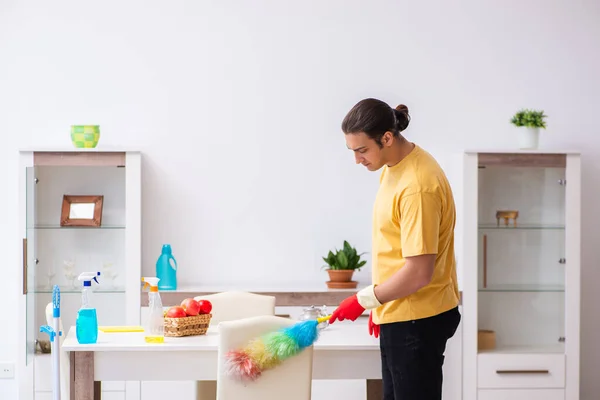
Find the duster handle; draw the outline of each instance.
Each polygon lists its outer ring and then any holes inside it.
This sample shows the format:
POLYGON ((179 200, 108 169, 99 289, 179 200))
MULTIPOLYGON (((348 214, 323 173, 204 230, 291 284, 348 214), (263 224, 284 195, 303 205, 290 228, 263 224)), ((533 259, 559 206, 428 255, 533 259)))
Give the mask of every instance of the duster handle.
POLYGON ((331 318, 332 315, 330 315, 326 316, 317 318, 317 322, 320 323, 327 321, 331 318))

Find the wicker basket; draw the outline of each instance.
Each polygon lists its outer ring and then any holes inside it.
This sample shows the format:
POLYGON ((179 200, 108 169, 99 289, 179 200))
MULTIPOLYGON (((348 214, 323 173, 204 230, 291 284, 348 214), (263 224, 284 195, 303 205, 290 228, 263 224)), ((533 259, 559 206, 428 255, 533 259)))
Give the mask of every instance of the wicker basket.
POLYGON ((178 337, 198 335, 203 335, 207 332, 212 315, 213 314, 202 314, 197 316, 191 316, 180 318, 174 318, 164 317, 164 337, 178 337))

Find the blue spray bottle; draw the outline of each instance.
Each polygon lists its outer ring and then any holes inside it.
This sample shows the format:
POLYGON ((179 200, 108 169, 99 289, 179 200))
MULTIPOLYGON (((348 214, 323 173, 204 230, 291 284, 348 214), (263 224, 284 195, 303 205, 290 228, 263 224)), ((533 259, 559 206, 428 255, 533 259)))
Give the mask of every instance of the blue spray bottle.
POLYGON ((171 246, 168 244, 164 244, 162 248, 161 254, 158 259, 156 265, 156 275, 159 279, 158 285, 158 289, 162 291, 165 290, 177 290, 177 276, 176 278, 177 263, 172 254, 171 246))
POLYGON ((98 284, 97 276, 100 276, 100 272, 85 272, 79 275, 78 280, 83 282, 82 295, 82 305, 78 313, 76 321, 76 335, 77 339, 80 344, 92 344, 96 343, 98 335, 98 326, 96 309, 92 307, 91 298, 92 291, 91 288, 91 281, 93 280, 98 284))

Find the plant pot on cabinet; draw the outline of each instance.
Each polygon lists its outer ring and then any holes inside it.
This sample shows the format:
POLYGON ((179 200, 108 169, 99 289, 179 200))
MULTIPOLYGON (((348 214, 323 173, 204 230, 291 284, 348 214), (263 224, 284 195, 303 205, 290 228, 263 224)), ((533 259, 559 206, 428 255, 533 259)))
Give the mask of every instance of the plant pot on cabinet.
POLYGON ((328 269, 327 271, 329 275, 330 280, 326 282, 328 287, 334 289, 345 289, 356 288, 358 283, 357 281, 352 281, 354 270, 336 270, 328 269))
POLYGON ((532 127, 520 127, 518 130, 518 141, 520 149, 536 149, 539 144, 539 136, 540 128, 532 127))
POLYGON ((547 125, 545 120, 546 116, 543 110, 521 109, 513 115, 511 122, 513 125, 519 128, 517 132, 517 138, 520 149, 537 149, 538 146, 540 129, 545 129, 547 125))
POLYGON ((330 280, 326 282, 327 286, 331 289, 349 289, 356 288, 358 284, 357 280, 352 282, 352 278, 354 271, 358 270, 366 264, 366 260, 361 260, 361 256, 365 253, 358 254, 355 248, 349 244, 346 240, 344 240, 342 249, 328 252, 327 256, 321 258, 327 263, 326 269, 329 275, 330 280))

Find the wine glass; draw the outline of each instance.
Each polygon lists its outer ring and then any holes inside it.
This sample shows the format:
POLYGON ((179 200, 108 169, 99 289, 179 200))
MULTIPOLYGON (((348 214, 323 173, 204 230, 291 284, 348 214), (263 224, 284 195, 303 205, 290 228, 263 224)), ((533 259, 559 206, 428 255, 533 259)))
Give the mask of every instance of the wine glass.
POLYGON ((106 262, 104 263, 103 264, 103 275, 110 279, 111 279, 111 287, 116 290, 115 280, 118 275, 118 273, 112 269, 114 264, 111 262, 106 262))
POLYGON ((74 270, 75 265, 75 261, 71 260, 65 260, 63 266, 65 278, 70 282, 71 289, 75 289, 75 285, 74 280, 77 276, 76 272, 74 270))

